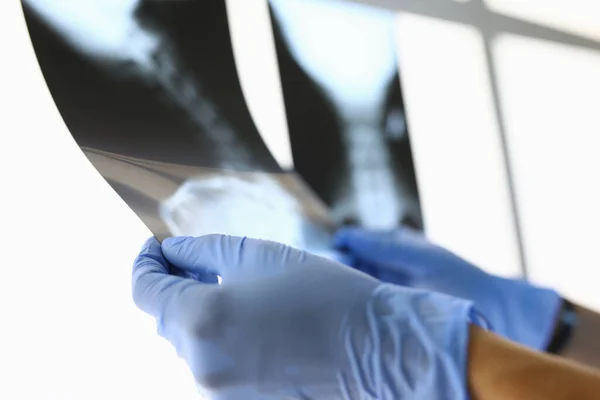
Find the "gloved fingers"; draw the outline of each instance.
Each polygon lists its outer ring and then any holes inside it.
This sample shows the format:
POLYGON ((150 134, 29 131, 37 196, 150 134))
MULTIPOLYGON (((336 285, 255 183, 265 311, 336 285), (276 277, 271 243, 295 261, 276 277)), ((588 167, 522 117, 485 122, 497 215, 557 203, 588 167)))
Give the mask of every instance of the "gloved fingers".
POLYGON ((224 281, 245 274, 267 275, 280 270, 283 265, 289 266, 295 263, 301 263, 306 256, 304 252, 275 242, 224 235, 213 234, 199 237, 178 237, 165 239, 162 244, 162 250, 165 257, 170 263, 183 270, 191 272, 208 271, 220 275, 224 281))
POLYGON ((202 246, 199 238, 188 236, 179 236, 164 239, 161 246, 162 253, 175 270, 180 271, 181 276, 189 276, 200 275, 205 276, 214 275, 215 277, 223 273, 218 267, 217 263, 203 263, 199 253, 203 252, 212 251, 205 246, 202 246))
POLYGON ((429 269, 435 268, 435 263, 431 262, 431 253, 436 247, 428 242, 421 236, 412 230, 403 228, 398 230, 388 231, 375 231, 356 228, 342 228, 336 233, 334 244, 337 249, 347 252, 364 263, 372 264, 374 267, 400 271, 409 276, 423 275, 429 269))
POLYGON ((185 278, 192 279, 205 284, 219 284, 218 275, 209 271, 196 271, 198 272, 187 271, 169 264, 169 271, 171 275, 177 276, 185 278))
POLYGON ((169 275, 169 265, 161 251, 161 246, 157 239, 153 237, 146 241, 141 250, 133 265, 132 278, 132 293, 135 304, 143 311, 157 318, 161 318, 165 311, 166 304, 172 304, 172 299, 180 297, 185 290, 193 286, 200 286, 201 284, 193 280, 178 276, 169 275))

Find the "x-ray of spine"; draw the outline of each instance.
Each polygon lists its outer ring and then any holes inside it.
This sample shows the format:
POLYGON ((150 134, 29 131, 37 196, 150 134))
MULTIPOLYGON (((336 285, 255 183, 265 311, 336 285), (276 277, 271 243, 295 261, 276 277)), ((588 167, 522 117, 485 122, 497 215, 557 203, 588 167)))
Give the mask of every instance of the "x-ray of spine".
POLYGON ((262 140, 248 111, 237 74, 230 37, 226 8, 223 0, 157 2, 123 0, 79 1, 26 0, 24 8, 33 45, 46 81, 64 121, 84 153, 100 173, 157 237, 218 233, 233 234, 281 241, 297 247, 318 250, 327 246, 329 228, 326 208, 294 173, 282 172, 262 140))
POLYGON ((403 223, 422 229, 422 220, 398 75, 393 30, 393 13, 369 6, 335 0, 271 0, 276 42, 295 165, 297 170, 330 206, 337 222, 363 225, 372 228, 391 228, 403 223), (321 97, 318 108, 313 100, 317 96, 321 97), (312 97, 308 100, 308 87, 312 87, 312 97))
MULTIPOLYGON (((57 2, 53 0, 23 0, 27 5, 67 43, 94 62, 97 67, 106 69, 116 76, 130 75, 161 91, 166 98, 188 115, 188 119, 198 127, 204 142, 211 141, 211 157, 205 159, 205 167, 241 170, 278 170, 264 146, 256 131, 240 135, 231 124, 231 119, 224 114, 212 95, 214 91, 205 87, 207 78, 195 72, 189 64, 190 53, 182 54, 186 50, 181 48, 178 38, 186 32, 173 32, 172 9, 188 9, 194 13, 198 23, 205 22, 201 19, 203 12, 214 15, 215 8, 223 8, 223 1, 193 2, 146 2, 139 0, 105 0, 97 2, 79 1, 57 2), (256 142, 249 145, 249 138, 256 142)), ((223 40, 229 38, 206 32, 205 38, 197 37, 199 41, 212 40, 214 46, 224 46, 223 40)), ((221 20, 222 26, 220 30, 227 29, 226 20, 221 20)), ((214 64, 219 61, 206 59, 205 64, 214 64)), ((237 76, 233 75, 228 79, 237 82, 237 76)), ((199 57, 211 57, 210 51, 199 57)), ((74 138, 79 141, 77 133, 74 138)))

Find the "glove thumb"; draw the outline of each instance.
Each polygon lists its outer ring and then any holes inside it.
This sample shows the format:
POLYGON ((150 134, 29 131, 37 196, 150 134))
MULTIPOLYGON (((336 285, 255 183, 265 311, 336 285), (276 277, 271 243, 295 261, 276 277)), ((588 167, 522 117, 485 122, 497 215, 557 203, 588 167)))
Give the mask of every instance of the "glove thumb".
POLYGON ((162 244, 162 253, 169 263, 185 272, 205 275, 210 273, 222 276, 223 282, 233 279, 243 278, 247 276, 264 276, 281 272, 281 265, 288 265, 292 263, 302 263, 305 256, 304 252, 292 248, 278 243, 247 238, 216 234, 212 234, 199 237, 176 237, 165 239, 162 244))
POLYGON ((219 275, 223 272, 223 261, 220 252, 216 251, 214 240, 206 239, 204 236, 199 238, 184 236, 166 238, 162 242, 161 247, 162 253, 167 261, 173 266, 172 270, 175 275, 196 279, 196 277, 203 277, 202 281, 209 277, 219 275))

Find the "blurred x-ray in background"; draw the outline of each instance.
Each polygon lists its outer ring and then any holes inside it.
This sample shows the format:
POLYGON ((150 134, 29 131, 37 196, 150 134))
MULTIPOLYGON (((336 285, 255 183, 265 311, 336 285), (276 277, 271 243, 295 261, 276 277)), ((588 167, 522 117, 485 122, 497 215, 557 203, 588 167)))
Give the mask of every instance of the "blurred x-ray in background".
POLYGON ((315 251, 325 250, 335 224, 356 223, 372 227, 392 227, 404 222, 421 229, 421 216, 393 47, 391 15, 375 8, 332 1, 279 0, 271 2, 275 42, 296 171, 282 170, 260 136, 246 104, 236 69, 225 0, 165 1, 122 0, 84 1, 24 0, 23 4, 32 42, 51 94, 72 135, 92 164, 157 237, 222 233, 270 239, 315 251))
POLYGON ((295 168, 331 209, 332 216, 337 223, 359 224, 371 228, 391 228, 404 224, 423 229, 418 193, 398 72, 394 36, 394 14, 390 11, 342 0, 270 0, 275 30, 275 37, 295 168))

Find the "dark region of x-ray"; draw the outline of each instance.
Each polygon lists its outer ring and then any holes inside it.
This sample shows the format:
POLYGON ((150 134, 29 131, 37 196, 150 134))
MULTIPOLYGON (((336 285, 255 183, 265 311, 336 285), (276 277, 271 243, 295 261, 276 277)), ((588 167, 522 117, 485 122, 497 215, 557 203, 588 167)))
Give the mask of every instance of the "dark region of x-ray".
POLYGON ((296 170, 330 207, 332 216, 337 223, 356 224, 374 228, 392 228, 401 224, 423 229, 419 199, 399 78, 393 30, 393 13, 379 8, 338 0, 270 0, 280 72, 295 166, 296 170))
MULTIPOLYGON (((378 83, 383 87, 371 118, 347 118, 338 101, 306 66, 307 62, 292 51, 294 38, 285 33, 290 24, 282 9, 271 14, 296 172, 283 171, 270 153, 257 130, 244 99, 236 69, 224 0, 154 2, 139 0, 107 0, 100 2, 57 2, 50 0, 23 0, 24 10, 34 48, 51 94, 71 134, 92 164, 157 237, 222 233, 270 239, 317 251, 327 248, 330 234, 338 223, 357 223, 375 227, 407 223, 421 227, 417 193, 398 79, 395 67, 378 83), (391 206, 381 219, 381 206, 391 206)), ((355 106, 356 115, 366 114, 355 106)))

